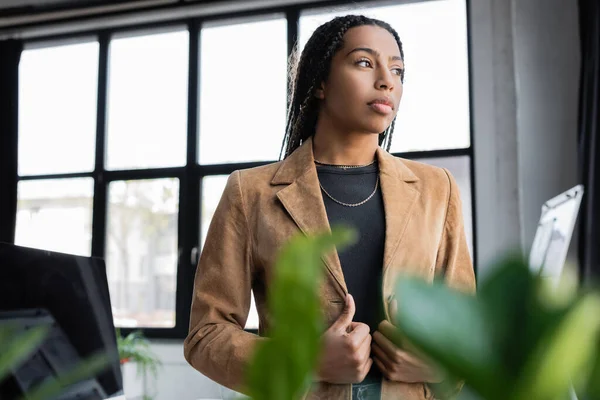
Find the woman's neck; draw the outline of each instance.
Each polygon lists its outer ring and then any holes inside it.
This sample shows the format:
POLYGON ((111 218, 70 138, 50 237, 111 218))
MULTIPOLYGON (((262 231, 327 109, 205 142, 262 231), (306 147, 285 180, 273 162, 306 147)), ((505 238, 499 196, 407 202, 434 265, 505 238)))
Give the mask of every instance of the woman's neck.
POLYGON ((317 129, 313 138, 313 149, 314 159, 322 163, 340 165, 363 165, 371 163, 375 158, 376 150, 378 146, 378 134, 340 132, 334 129, 327 130, 317 129))

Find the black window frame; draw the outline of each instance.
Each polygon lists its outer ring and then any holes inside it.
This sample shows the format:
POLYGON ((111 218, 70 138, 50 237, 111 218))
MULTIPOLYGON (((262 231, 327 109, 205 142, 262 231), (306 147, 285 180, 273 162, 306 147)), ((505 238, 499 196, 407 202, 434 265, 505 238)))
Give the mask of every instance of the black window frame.
MULTIPOLYGON (((202 26, 207 22, 250 17, 258 18, 275 14, 285 15, 287 22, 287 50, 288 60, 294 44, 298 40, 299 22, 302 11, 307 10, 313 11, 321 9, 325 12, 330 8, 350 5, 371 6, 385 5, 386 1, 360 0, 337 0, 333 1, 309 1, 303 4, 283 5, 204 16, 149 23, 134 23, 113 28, 89 30, 24 40, 25 46, 51 41, 96 38, 99 44, 95 167, 92 172, 17 176, 18 181, 88 177, 94 179, 94 192, 92 216, 92 233, 91 256, 104 258, 106 249, 108 186, 111 182, 122 180, 173 178, 179 179, 178 251, 175 328, 120 328, 123 335, 135 330, 142 330, 147 337, 161 339, 181 339, 187 337, 197 258, 192 256, 200 248, 202 180, 206 176, 231 174, 235 170, 268 164, 278 160, 255 162, 203 165, 198 163, 199 123, 201 117, 199 108, 200 78, 200 37, 202 26), (189 35, 187 137, 186 165, 178 167, 123 170, 105 170, 107 99, 109 57, 110 38, 128 32, 151 31, 184 25, 188 28, 189 35)), ((477 274, 477 254, 475 176, 473 118, 471 111, 469 120, 470 132, 470 144, 468 148, 396 153, 392 153, 397 156, 414 159, 469 156, 470 172, 473 237, 473 260, 477 274)), ((469 109, 472 110, 471 28, 467 25, 467 51, 469 74, 469 109)), ((470 20, 470 0, 466 0, 467 24, 470 20)), ((6 222, 12 225, 12 232, 16 231, 16 220, 6 222)), ((0 191, 12 192, 16 187, 0 188, 0 191)), ((256 329, 249 329, 250 332, 257 333, 256 329)), ((418 2, 428 0, 412 0, 418 2)))

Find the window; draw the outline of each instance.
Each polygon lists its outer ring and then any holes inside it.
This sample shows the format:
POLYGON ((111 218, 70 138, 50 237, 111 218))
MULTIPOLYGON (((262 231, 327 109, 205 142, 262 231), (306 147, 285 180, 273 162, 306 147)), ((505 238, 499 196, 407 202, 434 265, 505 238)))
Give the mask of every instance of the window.
POLYGON ((23 51, 19 68, 19 160, 18 171, 20 176, 64 173, 87 172, 94 170, 98 73, 98 43, 93 41, 43 48, 31 48, 23 51))
POLYGON ((179 189, 179 182, 175 179, 168 179, 116 181, 109 184, 108 225, 106 260, 108 281, 115 324, 122 327, 156 327, 171 328, 175 326, 175 312, 177 264, 177 244, 179 189))
MULTIPOLYGON (((149 337, 186 337, 196 264, 212 218, 231 171, 277 161, 285 129, 288 55, 296 35, 302 48, 315 28, 338 14, 360 13, 387 21, 400 33, 406 58, 404 93, 396 124, 392 153, 450 169, 462 194, 466 233, 471 251, 475 251, 472 218, 472 148, 470 140, 466 0, 438 0, 398 4, 361 1, 349 2, 347 7, 309 9, 299 5, 273 7, 266 10, 148 24, 133 23, 127 26, 69 36, 64 43, 31 42, 21 56, 20 73, 18 199, 16 244, 105 258, 115 322, 126 331, 143 328, 149 337)), ((258 318, 253 298, 246 330, 258 329, 258 318)))
POLYGON ((15 238, 15 243, 19 245, 66 253, 87 256, 91 255, 93 182, 92 178, 76 178, 72 179, 28 180, 18 182, 17 219, 15 238))
POLYGON ((279 16, 273 16, 264 20, 245 22, 220 21, 203 27, 201 34, 201 67, 199 159, 201 164, 217 164, 277 160, 283 138, 286 111, 287 25, 286 19, 279 16))
POLYGON ((111 40, 109 59, 109 80, 107 110, 107 146, 106 163, 107 169, 153 168, 185 165, 186 155, 188 60, 188 33, 186 29, 166 33, 116 36, 111 40))

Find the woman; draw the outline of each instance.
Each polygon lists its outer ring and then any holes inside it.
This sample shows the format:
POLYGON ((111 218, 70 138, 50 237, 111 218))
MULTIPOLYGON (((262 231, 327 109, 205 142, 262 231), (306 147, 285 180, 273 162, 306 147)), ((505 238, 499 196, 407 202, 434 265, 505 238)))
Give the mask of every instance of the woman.
POLYGON ((191 365, 210 378, 230 388, 241 390, 246 365, 257 342, 264 339, 243 330, 249 310, 251 288, 254 292, 262 333, 269 328, 269 318, 265 296, 277 250, 299 231, 309 234, 321 232, 342 221, 355 227, 359 234, 359 242, 339 253, 334 251, 326 256, 327 280, 320 294, 328 329, 323 335, 317 380, 307 398, 322 399, 422 399, 433 398, 429 387, 440 380, 435 370, 413 355, 396 347, 389 339, 392 292, 395 279, 408 269, 430 281, 441 274, 451 286, 469 292, 474 291, 475 281, 464 232, 459 193, 454 179, 446 170, 389 155, 395 118, 403 92, 404 56, 399 36, 387 23, 365 17, 351 15, 334 19, 318 28, 306 44, 295 74, 284 144, 284 159, 277 163, 232 173, 211 223, 196 275, 189 336, 184 343, 186 358, 191 365))

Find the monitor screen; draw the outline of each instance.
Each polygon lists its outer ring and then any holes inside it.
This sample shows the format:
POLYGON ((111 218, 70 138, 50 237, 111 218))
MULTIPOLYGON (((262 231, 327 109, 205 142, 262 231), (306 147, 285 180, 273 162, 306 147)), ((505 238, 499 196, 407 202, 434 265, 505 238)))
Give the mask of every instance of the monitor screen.
POLYGON ((54 318, 81 358, 85 359, 99 352, 106 353, 110 359, 110 366, 95 377, 107 395, 122 392, 123 387, 108 287, 104 261, 98 258, 77 256, 17 246, 0 242, 0 311, 12 311, 39 308, 46 309, 54 318))
POLYGON ((566 259, 584 190, 583 186, 579 185, 552 198, 542 205, 541 215, 532 247, 530 253, 529 263, 532 270, 538 272, 544 277, 557 281, 561 276, 566 259))

